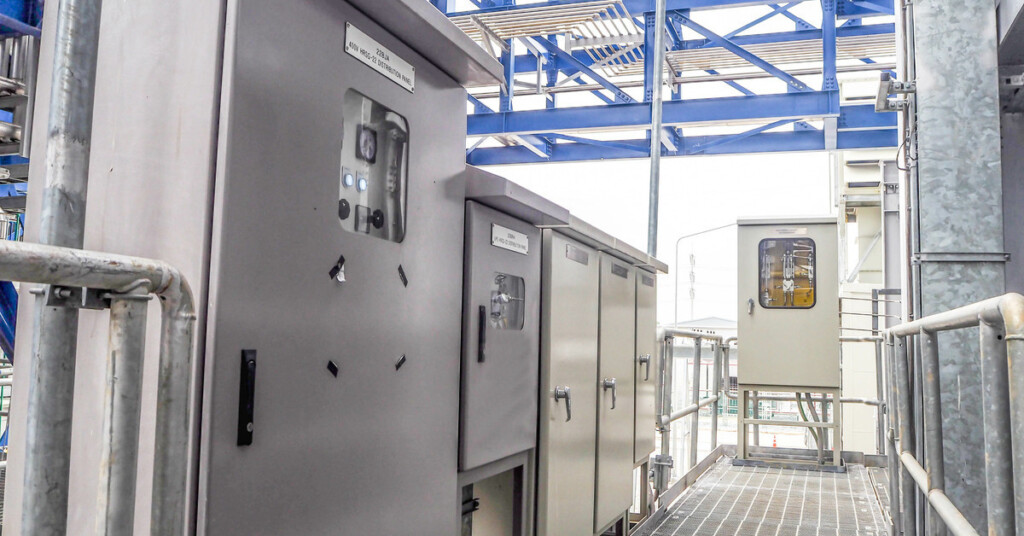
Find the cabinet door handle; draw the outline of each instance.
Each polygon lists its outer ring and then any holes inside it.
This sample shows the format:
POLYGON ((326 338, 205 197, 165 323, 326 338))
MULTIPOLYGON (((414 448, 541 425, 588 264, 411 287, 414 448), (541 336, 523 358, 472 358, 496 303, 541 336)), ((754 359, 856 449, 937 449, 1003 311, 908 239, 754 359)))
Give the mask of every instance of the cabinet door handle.
POLYGON ((754 299, 750 298, 752 299, 748 299, 748 315, 753 315, 754 311, 754 303, 755 305, 754 299))
POLYGON ((612 394, 612 404, 611 409, 614 410, 617 404, 617 395, 616 378, 607 378, 602 381, 602 386, 605 391, 611 388, 612 394))
POLYGON ((645 354, 637 358, 639 364, 645 366, 645 375, 644 382, 649 381, 650 377, 649 377, 651 362, 652 357, 651 354, 645 354))
POLYGON ((478 363, 483 363, 485 359, 486 331, 488 318, 486 306, 481 305, 478 310, 479 314, 478 341, 478 363))
POLYGON ((242 350, 241 361, 237 432, 237 446, 245 446, 253 444, 254 418, 254 405, 257 350, 242 350))
POLYGON ((571 393, 569 387, 555 387, 554 394, 554 399, 557 401, 563 398, 566 402, 566 422, 570 421, 572 416, 571 413, 571 393))

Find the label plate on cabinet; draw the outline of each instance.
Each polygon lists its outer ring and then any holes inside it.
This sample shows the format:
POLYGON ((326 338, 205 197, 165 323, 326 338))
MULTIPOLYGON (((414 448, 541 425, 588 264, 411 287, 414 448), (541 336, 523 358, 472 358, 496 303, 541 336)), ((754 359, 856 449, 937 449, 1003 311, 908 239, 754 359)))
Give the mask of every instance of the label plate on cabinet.
POLYGON ((414 92, 415 78, 415 67, 396 55, 350 23, 346 23, 346 52, 368 66, 372 68, 410 92, 414 92))
POLYGON ((526 234, 515 231, 496 224, 492 224, 492 231, 491 244, 496 247, 522 254, 527 255, 529 251, 529 238, 526 234))

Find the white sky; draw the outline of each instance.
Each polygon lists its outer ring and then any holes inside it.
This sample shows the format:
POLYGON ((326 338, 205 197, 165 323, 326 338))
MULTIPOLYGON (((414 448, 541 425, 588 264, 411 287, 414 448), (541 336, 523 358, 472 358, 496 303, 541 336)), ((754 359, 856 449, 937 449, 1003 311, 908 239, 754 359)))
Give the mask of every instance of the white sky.
MULTIPOLYGON (((762 155, 689 157, 662 159, 662 170, 658 257, 670 266, 670 274, 659 277, 658 322, 672 323, 675 269, 674 250, 678 237, 755 216, 797 216, 830 214, 830 189, 827 153, 787 153, 762 155)), ((643 250, 647 248, 649 160, 632 160, 488 167, 489 171, 508 178, 566 207, 576 216, 643 250)), ((694 318, 715 316, 736 319, 736 233, 734 227, 682 241, 680 251, 679 321, 690 320, 689 288, 690 252, 695 255, 694 318)))

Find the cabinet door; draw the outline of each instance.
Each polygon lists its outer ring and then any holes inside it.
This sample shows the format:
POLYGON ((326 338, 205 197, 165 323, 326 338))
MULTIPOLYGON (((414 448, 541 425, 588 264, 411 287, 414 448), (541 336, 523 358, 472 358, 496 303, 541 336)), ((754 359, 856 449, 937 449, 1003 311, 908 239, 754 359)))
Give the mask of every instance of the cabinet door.
POLYGON ((627 511, 632 502, 632 474, 634 455, 634 419, 635 319, 636 303, 635 268, 602 252, 600 272, 599 342, 597 387, 598 395, 597 428, 596 500, 594 530, 599 531, 627 511))
POLYGON ((597 366, 599 259, 596 251, 550 230, 544 230, 540 411, 538 454, 537 536, 593 536, 595 469, 595 431, 597 400, 597 366))
POLYGON ((636 347, 635 356, 636 362, 635 373, 635 430, 634 463, 642 463, 655 450, 656 407, 656 392, 658 364, 656 307, 657 295, 655 274, 638 271, 636 281, 636 347))
POLYGON ((532 448, 536 443, 538 391, 541 239, 540 231, 531 225, 474 202, 467 202, 465 257, 465 274, 460 416, 460 469, 468 470, 532 448))

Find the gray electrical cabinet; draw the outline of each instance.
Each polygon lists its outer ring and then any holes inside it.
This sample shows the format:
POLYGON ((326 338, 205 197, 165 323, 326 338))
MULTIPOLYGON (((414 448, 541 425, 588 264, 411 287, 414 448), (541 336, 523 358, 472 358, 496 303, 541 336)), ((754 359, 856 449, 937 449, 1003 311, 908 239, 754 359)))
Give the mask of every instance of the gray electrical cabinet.
POLYGON ((541 394, 538 459, 537 536, 593 536, 596 451, 596 430, 598 402, 598 333, 600 258, 596 250, 554 231, 544 230, 542 315, 541 394))
MULTIPOLYGON (((466 110, 466 85, 500 83, 500 64, 424 0, 229 0, 225 2, 183 0, 105 5, 100 49, 93 165, 87 232, 87 247, 161 259, 182 267, 196 292, 198 345, 195 438, 190 513, 199 535, 458 534, 458 474, 466 110)), ((103 361, 79 360, 70 520, 78 528, 94 526, 97 455, 86 451, 101 415, 103 361)), ((152 452, 157 322, 150 321, 137 510, 148 513, 152 452)), ((106 327, 85 318, 80 355, 103 355, 106 327)), ((533 258, 531 323, 537 329, 538 259, 533 258)), ((532 442, 528 406, 513 428, 532 442)), ((9 489, 8 514, 20 518, 20 491, 9 489)), ((148 515, 136 515, 136 533, 149 533, 148 515)))
POLYGON ((540 273, 541 262, 540 230, 529 223, 469 200, 466 204, 465 260, 464 275, 460 426, 460 471, 471 469, 535 447, 536 442, 539 362, 540 273))
POLYGON ((599 396, 597 434, 597 460, 595 512, 595 532, 602 530, 619 518, 632 505, 634 446, 634 390, 635 344, 636 270, 626 262, 601 253, 598 373, 599 396))
POLYGON ((738 245, 738 333, 745 345, 738 361, 738 382, 742 385, 837 389, 841 387, 840 364, 840 325, 838 296, 839 284, 837 223, 835 217, 775 220, 743 220, 739 222, 738 245))
POLYGON ((636 275, 636 325, 635 329, 636 343, 636 367, 634 371, 635 382, 634 453, 634 464, 639 465, 647 461, 650 455, 655 449, 655 429, 657 425, 656 403, 659 363, 659 356, 657 338, 657 279, 655 274, 639 268, 636 275))
POLYGON ((656 334, 654 273, 668 271, 663 263, 573 217, 569 225, 544 230, 543 239, 540 422, 537 455, 537 536, 590 536, 622 521, 633 500, 634 461, 652 451, 655 425, 653 402, 656 373, 648 378, 646 353, 654 354, 656 334))

